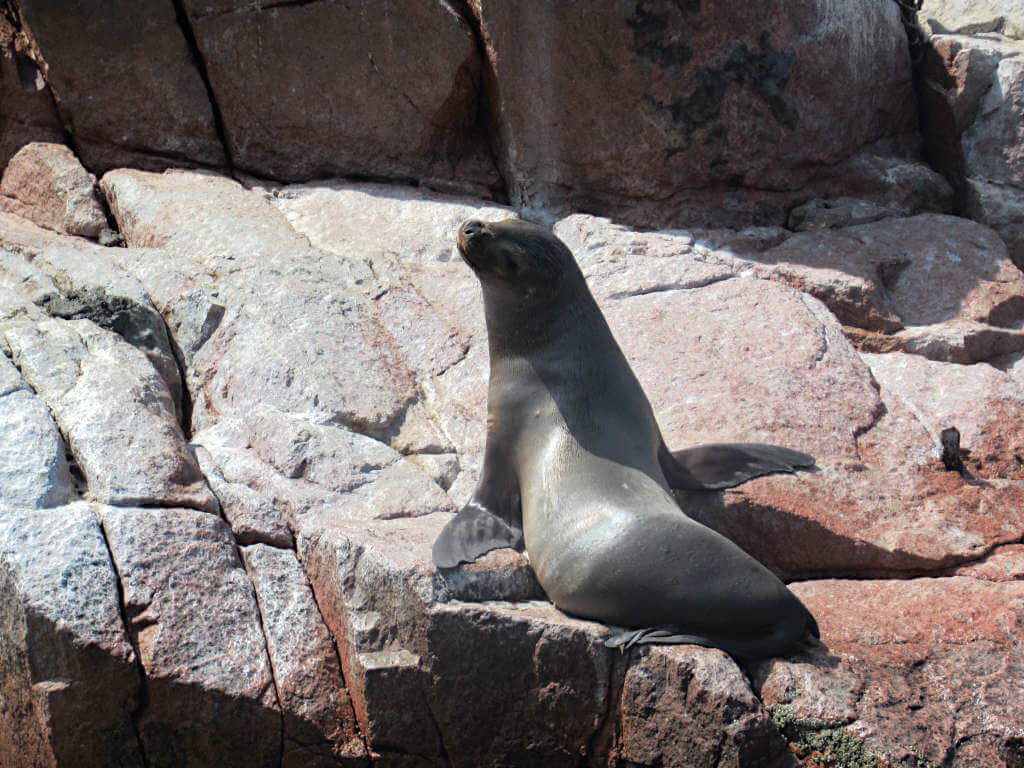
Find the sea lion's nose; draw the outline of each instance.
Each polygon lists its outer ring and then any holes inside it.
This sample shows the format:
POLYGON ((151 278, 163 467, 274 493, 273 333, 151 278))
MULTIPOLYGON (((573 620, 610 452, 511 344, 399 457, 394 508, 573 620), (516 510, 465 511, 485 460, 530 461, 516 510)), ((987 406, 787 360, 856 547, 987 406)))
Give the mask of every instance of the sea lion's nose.
POLYGON ((460 229, 460 235, 464 240, 468 240, 483 231, 485 224, 479 220, 473 219, 463 223, 460 229))

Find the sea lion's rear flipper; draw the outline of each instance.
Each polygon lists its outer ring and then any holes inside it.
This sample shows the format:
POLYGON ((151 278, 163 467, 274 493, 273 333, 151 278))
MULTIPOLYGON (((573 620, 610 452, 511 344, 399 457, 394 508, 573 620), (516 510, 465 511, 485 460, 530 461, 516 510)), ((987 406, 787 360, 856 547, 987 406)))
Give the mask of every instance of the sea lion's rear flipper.
POLYGON ((469 563, 490 550, 506 547, 511 547, 519 550, 523 550, 523 535, 520 529, 511 525, 476 502, 471 500, 456 516, 447 523, 435 541, 432 550, 432 558, 437 568, 452 568, 462 563, 469 563))
POLYGON ((775 445, 750 443, 724 443, 703 445, 670 453, 663 445, 659 456, 661 467, 671 488, 683 490, 718 490, 733 487, 756 477, 779 472, 790 473, 813 467, 815 463, 814 458, 807 454, 775 445))

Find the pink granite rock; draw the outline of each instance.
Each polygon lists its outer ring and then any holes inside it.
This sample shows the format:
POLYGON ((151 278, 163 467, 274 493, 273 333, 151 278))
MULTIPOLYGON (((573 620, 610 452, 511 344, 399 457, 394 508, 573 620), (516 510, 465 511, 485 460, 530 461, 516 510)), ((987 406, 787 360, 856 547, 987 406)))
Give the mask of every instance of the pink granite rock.
POLYGON ((171 4, 145 9, 130 2, 104 5, 101 13, 88 6, 63 7, 36 0, 19 2, 19 14, 45 78, 56 97, 62 121, 70 126, 85 165, 95 173, 126 165, 153 167, 194 163, 224 167, 226 161, 217 133, 209 96, 171 4))
POLYGON ((26 144, 35 141, 58 142, 63 141, 62 128, 53 100, 37 64, 30 57, 28 39, 5 17, 0 22, 0 103, 4 104, 0 115, 0 168, 4 167, 9 159, 26 144))
POLYGON ((216 513, 218 506, 188 448, 165 383, 142 352, 88 320, 67 321, 52 319, 35 324, 23 322, 3 330, 20 372, 52 410, 94 498, 104 503, 128 505, 179 505, 216 513))
POLYGON ((185 7, 223 120, 228 146, 235 166, 259 176, 294 181, 346 175, 417 179, 431 186, 470 189, 485 197, 501 184, 478 124, 481 60, 471 28, 448 2, 394 2, 385 9, 360 4, 308 3, 300 5, 186 0, 185 7), (296 56, 296 40, 312 53, 312 57, 296 56))
POLYGON ((277 766, 281 758, 281 712, 252 583, 243 567, 226 524, 216 516, 190 510, 103 507, 99 512, 123 593, 125 617, 145 675, 146 708, 138 717, 138 731, 148 760, 166 765, 195 760, 226 766, 277 766))
MULTIPOLYGON (((732 3, 623 5, 607 2, 554 7, 544 3, 508 5, 475 0, 470 5, 479 20, 490 70, 490 106, 500 143, 499 162, 514 204, 529 208, 589 210, 637 222, 733 225, 784 222, 789 193, 833 172, 827 169, 875 142, 896 139, 915 130, 907 41, 895 7, 879 1, 841 11, 825 3, 765 5, 756 9, 732 3)), ((872 175, 875 196, 890 185, 867 164, 835 172, 850 196, 858 178, 872 175)))
POLYGON ((95 177, 86 171, 70 149, 62 144, 34 142, 24 146, 9 161, 0 182, 0 205, 46 228, 61 233, 96 238, 107 225, 106 216, 95 189, 95 177))
POLYGON ((812 745, 826 739, 833 744, 844 744, 848 755, 879 760, 883 764, 941 764, 953 766, 1013 765, 1024 733, 1019 688, 1024 676, 1024 659, 1014 638, 1021 630, 1024 585, 1020 581, 996 583, 960 577, 903 581, 822 581, 797 584, 792 587, 817 618, 827 653, 816 652, 790 661, 767 661, 755 675, 755 684, 765 702, 798 743, 812 745), (825 699, 836 695, 813 681, 836 681, 837 676, 848 680, 840 689, 854 716, 828 714, 825 699))

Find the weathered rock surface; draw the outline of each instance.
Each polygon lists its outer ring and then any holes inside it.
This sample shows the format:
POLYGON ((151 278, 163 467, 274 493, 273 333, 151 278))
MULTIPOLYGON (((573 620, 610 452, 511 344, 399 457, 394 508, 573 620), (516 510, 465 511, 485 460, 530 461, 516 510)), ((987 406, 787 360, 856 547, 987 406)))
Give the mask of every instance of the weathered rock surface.
POLYGON ((74 490, 65 453, 64 441, 46 405, 30 388, 10 361, 0 354, 0 504, 12 507, 36 508, 53 507, 71 500, 74 490))
POLYGON ((1024 4, 1017 0, 925 0, 918 14, 919 19, 931 34, 964 34, 997 33, 1013 38, 1024 38, 1024 4))
POLYGON ((61 233, 96 238, 107 224, 106 217, 95 190, 95 178, 85 170, 73 152, 63 144, 34 142, 23 146, 7 163, 0 185, 0 205, 46 228, 61 233))
POLYGON ((104 5, 102 13, 87 5, 67 6, 42 0, 18 0, 19 16, 47 82, 55 95, 62 121, 68 125, 85 166, 98 174, 112 167, 137 164, 162 167, 183 163, 226 167, 226 159, 216 131, 213 112, 204 83, 176 17, 173 3, 144 8, 132 2, 104 5))
POLYGON ((239 559, 228 527, 216 516, 192 510, 101 507, 99 512, 123 593, 125 619, 145 677, 146 708, 137 716, 138 735, 148 759, 165 766, 193 761, 226 766, 277 766, 281 759, 281 714, 252 583, 239 559))
POLYGON ((475 0, 470 4, 479 20, 491 70, 493 122, 498 126, 499 160, 513 204, 530 208, 587 210, 618 215, 633 223, 667 222, 727 226, 750 223, 783 223, 786 208, 798 201, 792 193, 814 179, 827 188, 834 164, 848 161, 834 177, 883 203, 890 192, 879 163, 895 167, 884 148, 850 159, 875 143, 901 139, 914 130, 910 65, 897 7, 890 2, 872 2, 838 11, 830 4, 810 2, 768 5, 755 9, 728 4, 674 6, 670 4, 628 6, 607 2, 584 6, 531 3, 512 6, 475 0), (582 107, 600 102, 600 111, 582 107))
MULTIPOLYGON (((600 645, 609 629, 563 615, 546 601, 525 555, 501 549, 466 567, 439 574, 429 560, 433 538, 473 489, 486 431, 487 352, 479 285, 452 249, 452 229, 465 217, 504 218, 509 210, 418 190, 342 182, 252 189, 208 173, 114 171, 103 182, 130 248, 104 248, 1 216, 0 322, 11 358, 12 389, 46 402, 69 437, 81 419, 50 401, 89 372, 92 358, 115 348, 162 396, 164 415, 174 412, 153 358, 90 321, 45 317, 78 281, 120 285, 117 296, 152 297, 148 328, 164 323, 193 404, 190 439, 175 438, 220 504, 183 510, 173 488, 153 491, 153 508, 96 505, 116 568, 137 696, 126 711, 152 765, 199 759, 294 766, 482 764, 784 766, 840 745, 895 762, 918 748, 930 760, 958 765, 1005 763, 1024 713, 1009 692, 1022 681, 1010 643, 1017 611, 1024 484, 1019 461, 1024 393, 1015 352, 993 365, 938 362, 907 352, 857 353, 814 280, 780 279, 774 252, 803 253, 839 284, 876 274, 892 259, 908 261, 889 283, 879 279, 870 298, 920 338, 968 324, 1014 335, 1019 277, 986 227, 941 216, 891 217, 845 227, 853 218, 828 219, 828 228, 637 232, 588 215, 569 216, 554 227, 572 248, 650 399, 672 449, 713 440, 763 440, 811 451, 819 464, 814 472, 762 478, 725 493, 680 495, 680 505, 788 577, 829 579, 793 585, 822 621, 823 643, 745 670, 719 651, 683 647, 615 652, 600 645), (908 628, 975 611, 994 611, 992 623, 960 658, 938 628, 908 645, 908 628), (965 472, 948 472, 938 459, 939 432, 949 425, 961 430, 965 472), (977 669, 985 687, 978 701, 959 688, 977 669), (935 264, 940 245, 962 258, 935 264), (833 257, 810 244, 837 242, 833 257), (74 354, 54 355, 60 338, 74 354), (846 603, 858 606, 846 625, 846 603)), ((120 450, 125 478, 147 478, 147 463, 120 450)))
MULTIPOLYGON (((957 205, 965 215, 995 228, 1007 243, 1011 257, 1018 266, 1024 265, 1024 141, 1024 100, 1021 95, 1024 84, 1024 42, 998 37, 972 37, 964 35, 936 35, 931 39, 922 71, 922 109, 927 130, 925 138, 933 164, 945 174, 957 191, 957 205)), ((986 12, 983 4, 978 11, 986 12)))
POLYGON ((1010 639, 1019 633, 1024 615, 1024 582, 993 583, 966 577, 901 581, 826 581, 801 583, 792 587, 818 619, 825 649, 760 665, 753 676, 756 689, 789 736, 807 752, 842 749, 852 765, 887 765, 1012 766, 1018 763, 1022 735, 1019 707, 1019 685, 1024 676, 1024 662, 1019 645, 1010 639), (838 707, 823 706, 823 699, 836 701, 838 707))
POLYGON ((13 354, 13 360, 25 378, 50 408, 80 467, 92 498, 106 503, 136 505, 185 506, 215 512, 218 506, 185 442, 167 388, 145 355, 115 335, 86 320, 67 321, 51 319, 36 323, 18 323, 7 327, 3 332, 13 354))
POLYGON ((36 141, 59 142, 63 140, 62 127, 56 112, 53 98, 37 65, 30 57, 28 40, 5 17, 0 20, 0 167, 6 166, 9 159, 28 143, 36 141))
POLYGON ((288 5, 234 1, 214 3, 190 0, 184 3, 216 99, 234 166, 259 176, 294 181, 343 175, 357 175, 419 180, 436 187, 459 187, 487 195, 501 184, 477 124, 481 64, 473 34, 466 21, 446 2, 392 2, 382 8, 364 3, 308 3, 288 5), (294 53, 296 39, 314 53, 312 60, 294 53))
POLYGON ((117 579, 97 517, 89 504, 80 502, 43 511, 0 504, 0 764, 6 766, 119 765, 140 768, 145 765, 133 720, 142 702, 136 655, 126 633, 118 600, 117 579))

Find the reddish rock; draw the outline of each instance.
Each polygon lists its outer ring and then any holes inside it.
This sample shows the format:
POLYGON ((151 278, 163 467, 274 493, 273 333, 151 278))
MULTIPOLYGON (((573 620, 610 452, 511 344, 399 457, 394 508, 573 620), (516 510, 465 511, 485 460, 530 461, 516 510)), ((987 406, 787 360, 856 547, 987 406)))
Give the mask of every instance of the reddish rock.
POLYGON ((135 768, 145 765, 133 722, 143 701, 137 658, 123 625, 116 574, 95 512, 89 504, 78 502, 43 512, 0 505, 0 764, 7 768, 36 768, 40 766, 91 766, 116 765, 135 768))
POLYGON ((180 765, 190 761, 227 766, 278 766, 281 758, 281 715, 252 583, 240 562, 228 527, 215 515, 181 509, 147 509, 103 507, 99 513, 121 584, 128 628, 145 674, 146 707, 138 716, 138 731, 148 760, 153 764, 180 765))
POLYGON ((132 2, 105 3, 101 12, 92 6, 55 4, 39 0, 19 0, 18 7, 23 26, 47 83, 57 99, 62 120, 69 126, 84 165, 96 174, 118 166, 165 167, 186 162, 223 167, 227 163, 217 135, 210 100, 171 3, 145 8, 132 2))
POLYGON ((242 550, 244 561, 255 588, 277 693, 283 713, 284 745, 281 765, 286 768, 303 768, 309 766, 366 765, 366 749, 356 729, 354 714, 341 672, 338 656, 332 638, 324 625, 309 585, 294 552, 258 544, 242 550))
MULTIPOLYGON (((881 1, 837 11, 833 5, 811 2, 750 7, 727 3, 680 6, 664 3, 623 6, 615 3, 557 6, 537 2, 512 6, 473 0, 490 66, 489 96, 500 145, 499 162, 514 204, 529 208, 589 210, 647 224, 657 221, 695 224, 782 223, 796 191, 819 177, 827 186, 832 167, 875 142, 911 135, 916 128, 907 44, 897 8, 881 1)), ((877 197, 892 185, 867 162, 835 173, 847 195, 866 197, 853 190, 865 176, 877 197)))
POLYGON ((376 521, 370 525, 325 519, 299 533, 299 550, 327 622, 335 634, 359 722, 375 757, 387 761, 408 753, 430 765, 448 759, 454 764, 517 764, 534 761, 548 765, 615 764, 624 759, 635 765, 681 764, 718 766, 769 765, 783 746, 737 665, 719 651, 688 648, 667 649, 645 648, 623 656, 600 645, 609 630, 599 624, 568 618, 546 601, 537 601, 536 582, 513 576, 530 572, 523 557, 495 551, 471 567, 438 573, 430 563, 429 547, 448 515, 433 515, 409 520, 376 521), (486 596, 493 602, 466 603, 486 596))
POLYGON ((34 142, 23 147, 9 161, 0 183, 0 205, 46 228, 61 233, 96 238, 107 225, 106 216, 95 189, 95 178, 84 169, 72 151, 62 144, 34 142))
POLYGON ((4 167, 12 156, 26 144, 36 141, 53 142, 63 142, 61 122, 57 115, 52 95, 48 89, 37 64, 31 59, 27 38, 5 17, 0 20, 0 126, 0 168, 4 167))
POLYGON ((882 221, 832 231, 799 233, 753 260, 757 273, 786 282, 821 298, 844 324, 875 331, 893 332, 904 326, 930 325, 952 320, 971 320, 1004 327, 1019 327, 1024 319, 1024 275, 1008 258, 1005 246, 993 230, 961 218, 931 214, 907 218, 889 218, 882 221))
POLYGON ((963 576, 992 581, 1024 581, 1024 544, 1011 544, 997 548, 984 560, 961 567, 955 571, 955 575, 963 576))
POLYGON ((1024 584, 1018 582, 991 583, 965 577, 900 581, 822 581, 791 585, 818 620, 825 649, 787 661, 765 662, 753 677, 764 703, 797 729, 806 744, 815 733, 843 740, 851 751, 895 764, 940 764, 958 767, 1005 764, 1023 735, 1021 724, 1024 720, 1019 690, 1024 677, 1024 660, 1017 639, 1024 619, 1024 584), (821 698, 838 694, 844 710, 852 707, 856 720, 828 715, 821 698), (813 680, 835 680, 837 675, 849 681, 835 692, 815 686, 813 680))
POLYGON ((320 3, 264 7, 269 3, 223 2, 214 6, 202 0, 185 0, 186 7, 223 121, 234 165, 256 175, 290 181, 348 175, 416 179, 427 185, 472 190, 482 196, 492 195, 501 184, 478 126, 478 97, 482 67, 473 32, 448 2, 393 2, 383 9, 362 3, 320 3), (295 55, 297 39, 311 56, 295 55))

